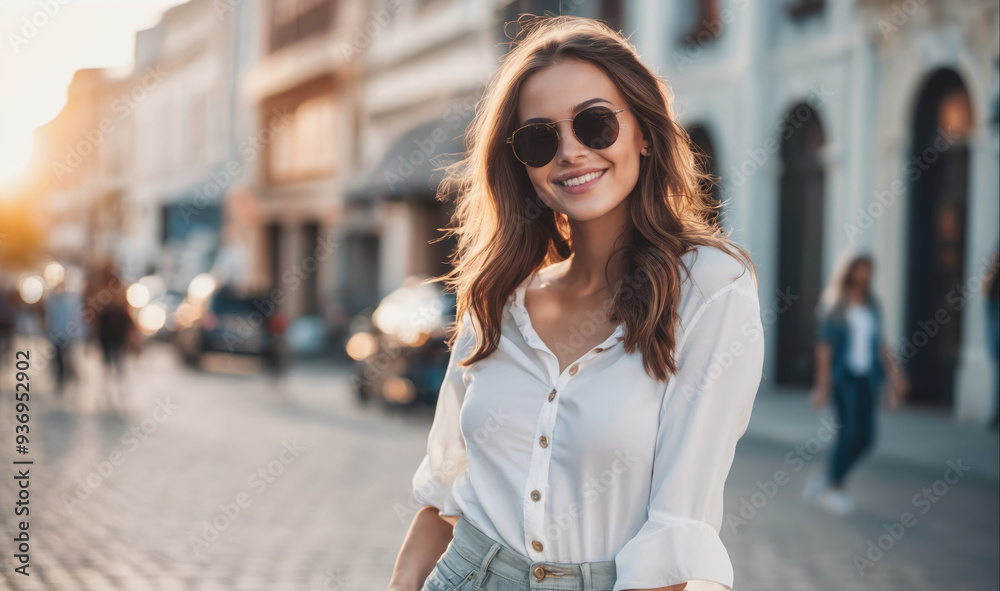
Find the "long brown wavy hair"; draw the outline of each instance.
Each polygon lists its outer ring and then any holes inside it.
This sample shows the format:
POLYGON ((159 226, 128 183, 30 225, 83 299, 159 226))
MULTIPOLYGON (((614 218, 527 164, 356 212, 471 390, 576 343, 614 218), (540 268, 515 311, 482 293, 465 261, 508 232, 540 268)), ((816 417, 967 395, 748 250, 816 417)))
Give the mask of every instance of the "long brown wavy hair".
MULTIPOLYGON (((719 247, 745 264, 756 279, 756 267, 747 251, 734 243, 712 219, 713 210, 719 207, 707 192, 718 178, 706 174, 693 149, 689 135, 674 118, 671 87, 641 62, 634 46, 600 20, 571 16, 526 19, 500 66, 492 75, 464 137, 466 150, 464 158, 448 166, 437 195, 438 200, 456 199, 455 211, 442 239, 457 235, 457 248, 451 256, 452 271, 429 281, 441 281, 456 294, 458 328, 468 311, 483 331, 476 351, 458 364, 466 367, 490 355, 498 347, 504 303, 516 287, 534 271, 568 258, 574 252, 567 216, 544 205, 536 195, 524 165, 516 159, 505 140, 517 126, 517 101, 522 84, 532 74, 570 58, 597 65, 614 83, 627 102, 649 144, 650 155, 640 159, 639 180, 628 197, 629 223, 617 242, 611 258, 620 257, 624 277, 641 278, 643 289, 632 289, 619 281, 612 289, 611 321, 625 324, 624 350, 629 354, 641 349, 645 371, 662 382, 677 371, 674 334, 681 291, 681 255, 699 245, 719 247)), ((452 348, 460 331, 455 330, 447 344, 452 348)))

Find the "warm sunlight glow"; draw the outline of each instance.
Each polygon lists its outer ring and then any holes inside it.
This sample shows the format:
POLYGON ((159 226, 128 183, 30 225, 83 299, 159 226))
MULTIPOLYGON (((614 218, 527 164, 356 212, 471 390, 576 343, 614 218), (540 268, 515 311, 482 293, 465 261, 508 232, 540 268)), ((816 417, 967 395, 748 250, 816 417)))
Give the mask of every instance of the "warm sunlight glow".
POLYGON ((4 81, 4 91, 0 93, 0 169, 0 185, 10 184, 20 177, 31 156, 34 129, 53 119, 63 107, 66 99, 66 90, 76 70, 87 68, 112 68, 125 75, 133 64, 135 32, 155 25, 163 11, 185 0, 107 0, 100 2, 53 2, 48 15, 37 0, 3 0, 0 4, 0 29, 4 46, 0 53, 0 76, 4 81))

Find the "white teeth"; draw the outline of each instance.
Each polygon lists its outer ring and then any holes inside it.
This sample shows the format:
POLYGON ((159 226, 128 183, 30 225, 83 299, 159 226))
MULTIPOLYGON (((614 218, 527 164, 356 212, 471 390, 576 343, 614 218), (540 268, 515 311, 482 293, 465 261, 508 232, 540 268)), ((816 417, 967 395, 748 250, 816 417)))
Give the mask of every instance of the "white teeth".
POLYGON ((605 171, 597 171, 591 173, 565 180, 566 181, 558 181, 564 186, 571 187, 580 185, 590 181, 600 176, 605 171))

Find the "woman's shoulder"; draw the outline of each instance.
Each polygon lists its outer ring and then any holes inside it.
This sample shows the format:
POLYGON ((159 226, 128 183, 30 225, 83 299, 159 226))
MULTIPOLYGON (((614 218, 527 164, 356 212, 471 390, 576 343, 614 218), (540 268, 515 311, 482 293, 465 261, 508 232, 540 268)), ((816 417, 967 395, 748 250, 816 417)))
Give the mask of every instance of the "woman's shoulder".
POLYGON ((708 302, 729 289, 739 289, 756 296, 757 289, 752 270, 738 256, 738 251, 732 248, 725 250, 720 247, 709 245, 697 245, 681 257, 687 269, 687 274, 682 270, 683 281, 682 292, 693 298, 708 302))

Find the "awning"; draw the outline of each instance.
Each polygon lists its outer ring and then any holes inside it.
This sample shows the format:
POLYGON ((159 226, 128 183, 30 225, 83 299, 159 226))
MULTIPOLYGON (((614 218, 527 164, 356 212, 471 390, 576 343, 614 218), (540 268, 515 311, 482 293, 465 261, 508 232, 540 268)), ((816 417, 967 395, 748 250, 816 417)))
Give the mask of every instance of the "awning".
POLYGON ((353 202, 382 200, 432 200, 446 172, 441 168, 462 159, 465 151, 464 140, 465 129, 474 114, 473 109, 465 109, 463 118, 456 115, 432 119, 413 128, 402 136, 387 153, 377 167, 357 176, 349 185, 346 191, 346 199, 353 202))

